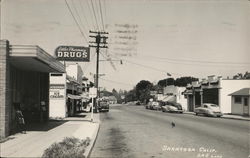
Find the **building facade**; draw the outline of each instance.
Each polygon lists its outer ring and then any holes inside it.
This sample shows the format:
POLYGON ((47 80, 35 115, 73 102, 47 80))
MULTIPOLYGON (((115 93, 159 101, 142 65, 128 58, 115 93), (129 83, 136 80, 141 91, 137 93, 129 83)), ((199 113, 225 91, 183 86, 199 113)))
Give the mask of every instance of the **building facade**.
POLYGON ((58 118, 64 118, 69 116, 73 116, 79 111, 82 104, 82 82, 83 72, 81 68, 78 64, 73 64, 66 66, 66 73, 51 73, 50 76, 50 109, 49 118, 53 119, 58 118))
POLYGON ((21 105, 21 110, 23 113, 26 123, 35 122, 39 122, 48 120, 49 112, 49 72, 65 72, 64 66, 54 58, 38 46, 10 45, 8 40, 0 40, 0 69, 1 67, 0 76, 0 100, 1 116, 0 114, 1 129, 0 134, 1 138, 5 137, 16 132, 17 125, 15 115, 16 108, 13 106, 17 103, 21 105))
POLYGON ((196 81, 192 82, 192 84, 187 85, 186 89, 184 93, 187 99, 187 110, 190 111, 194 111, 194 108, 199 107, 204 103, 213 103, 219 105, 223 113, 231 113, 231 97, 228 95, 230 94, 237 90, 250 86, 250 80, 248 79, 222 79, 221 77, 217 77, 213 75, 212 76, 208 76, 208 78, 201 81, 196 81))
POLYGON ((250 116, 250 88, 243 88, 229 95, 230 97, 231 95, 231 113, 233 114, 246 116, 250 116))

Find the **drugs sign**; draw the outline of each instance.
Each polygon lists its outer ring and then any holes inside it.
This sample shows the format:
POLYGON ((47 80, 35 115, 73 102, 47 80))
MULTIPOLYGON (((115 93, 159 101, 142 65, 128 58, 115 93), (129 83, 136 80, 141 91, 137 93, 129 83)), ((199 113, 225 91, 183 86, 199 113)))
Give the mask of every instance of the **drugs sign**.
POLYGON ((90 60, 90 51, 89 47, 75 46, 60 46, 56 48, 55 53, 56 57, 58 60, 69 61, 80 61, 89 62, 90 60))

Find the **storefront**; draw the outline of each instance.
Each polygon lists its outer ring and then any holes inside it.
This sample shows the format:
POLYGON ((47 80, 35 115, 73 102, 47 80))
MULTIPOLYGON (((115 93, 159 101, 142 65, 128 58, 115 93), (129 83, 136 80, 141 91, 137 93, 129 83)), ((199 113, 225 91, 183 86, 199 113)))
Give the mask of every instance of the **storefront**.
POLYGON ((213 76, 208 76, 208 78, 203 80, 199 82, 197 81, 192 82, 192 84, 188 85, 184 93, 187 99, 188 108, 186 108, 190 111, 191 111, 195 110, 193 109, 202 105, 200 104, 207 103, 211 103, 219 105, 223 113, 231 113, 231 106, 230 108, 231 103, 231 99, 229 95, 237 90, 242 88, 249 87, 250 83, 250 79, 222 79, 219 75, 219 77, 212 75, 213 76))
POLYGON ((66 73, 51 73, 50 76, 50 91, 49 98, 50 102, 49 111, 49 118, 52 119, 64 118, 69 116, 73 116, 77 113, 80 112, 80 109, 82 105, 82 99, 83 97, 81 96, 82 92, 82 79, 83 73, 81 67, 77 64, 66 65, 66 73))
POLYGON ((11 134, 15 133, 16 129, 15 109, 14 104, 18 102, 21 106, 21 110, 23 113, 26 123, 38 122, 42 122, 48 120, 49 108, 49 72, 65 72, 64 66, 58 61, 39 47, 37 46, 9 45, 9 42, 5 40, 1 40, 0 66, 1 68, 0 81, 0 102, 1 114, 0 118, 1 124, 1 138, 5 137, 11 134))

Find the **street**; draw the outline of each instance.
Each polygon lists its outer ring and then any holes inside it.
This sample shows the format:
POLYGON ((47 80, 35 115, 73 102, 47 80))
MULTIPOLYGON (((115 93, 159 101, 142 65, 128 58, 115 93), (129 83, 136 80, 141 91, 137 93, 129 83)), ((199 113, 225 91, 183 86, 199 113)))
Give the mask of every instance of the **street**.
POLYGON ((159 111, 146 110, 144 106, 112 105, 110 107, 110 112, 100 113, 101 125, 99 133, 94 147, 90 156, 91 158, 100 157, 146 157, 193 158, 198 158, 202 157, 207 158, 247 158, 249 155, 249 141, 250 136, 249 132, 250 122, 248 121, 236 120, 217 118, 198 116, 187 114, 164 113, 159 111))

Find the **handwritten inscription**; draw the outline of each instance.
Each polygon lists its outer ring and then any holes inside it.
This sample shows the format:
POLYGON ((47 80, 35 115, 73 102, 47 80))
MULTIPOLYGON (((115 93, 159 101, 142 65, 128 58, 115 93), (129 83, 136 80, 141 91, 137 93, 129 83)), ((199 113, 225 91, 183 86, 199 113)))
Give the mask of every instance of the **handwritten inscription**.
POLYGON ((199 153, 196 156, 196 158, 223 158, 223 156, 217 153, 217 150, 213 148, 199 147, 200 148, 190 147, 176 147, 164 145, 162 148, 162 151, 173 152, 191 152, 196 153, 194 152, 199 153))

